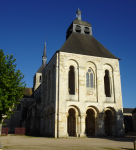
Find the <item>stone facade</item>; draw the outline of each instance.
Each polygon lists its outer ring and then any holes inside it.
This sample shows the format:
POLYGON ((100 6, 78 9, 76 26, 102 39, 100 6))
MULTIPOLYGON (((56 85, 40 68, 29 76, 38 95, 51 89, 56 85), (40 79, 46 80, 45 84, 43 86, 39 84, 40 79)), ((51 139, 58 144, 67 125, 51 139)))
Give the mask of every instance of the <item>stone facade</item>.
MULTIPOLYGON (((36 107, 41 111, 39 125, 40 131, 40 135, 47 136, 58 137, 79 136, 77 137, 94 136, 107 136, 105 135, 114 136, 112 135, 120 136, 124 136, 123 122, 122 99, 120 78, 119 61, 115 59, 90 56, 75 54, 66 53, 62 52, 57 52, 53 57, 46 67, 42 70, 42 81, 40 86, 35 90, 34 95, 35 99, 37 99, 37 103, 36 107), (70 66, 74 67, 75 78, 75 82, 74 86, 75 94, 69 94, 69 76, 70 66), (106 97, 105 92, 104 78, 105 74, 105 70, 109 70, 110 88, 110 97, 106 97), (87 82, 86 79, 86 74, 88 71, 88 69, 91 69, 93 76, 93 87, 86 87, 87 82)), ((33 125, 37 123, 32 123, 33 125)))
POLYGON ((106 110, 109 114, 111 110, 112 121, 108 130, 112 130, 112 134, 115 135, 121 136, 124 134, 123 125, 122 103, 122 99, 120 79, 119 63, 118 60, 112 59, 95 57, 89 56, 85 56, 76 54, 72 54, 60 52, 56 55, 58 55, 58 66, 55 71, 58 72, 58 76, 56 73, 56 84, 59 83, 59 84, 56 88, 58 92, 56 96, 56 107, 55 111, 57 114, 55 121, 59 131, 56 130, 55 133, 58 137, 66 137, 71 133, 68 133, 68 129, 69 113, 69 109, 74 110, 75 126, 75 133, 72 135, 83 137, 81 136, 86 136, 86 126, 87 110, 91 109, 94 113, 94 122, 92 123, 95 127, 89 130, 95 130, 94 135, 99 136, 104 136, 106 130, 105 128, 106 110), (69 94, 68 86, 69 80, 68 78, 69 68, 72 65, 75 69, 75 95, 69 94), (111 97, 106 97, 104 89, 104 77, 106 68, 108 69, 110 74, 110 83, 111 97), (86 87, 86 74, 89 67, 93 71, 94 77, 94 87, 90 88, 86 87))
MULTIPOLYGON (((106 49, 97 41, 92 37, 92 28, 90 23, 82 21, 80 16, 70 26, 67 31, 66 39, 73 42, 69 42, 70 45, 65 46, 54 54, 52 58, 47 65, 45 60, 43 66, 41 66, 37 72, 34 77, 34 103, 29 106, 28 113, 29 135, 37 131, 39 135, 50 137, 48 136, 56 137, 63 137, 74 136, 78 137, 101 136, 124 136, 123 113, 122 98, 121 87, 120 74, 119 63, 119 59, 112 54, 106 49), (89 45, 95 48, 94 49, 96 57, 93 52, 89 52, 89 47, 88 45, 88 50, 84 53, 84 47, 78 51, 74 50, 80 48, 78 46, 79 42, 74 42, 76 40, 76 36, 79 40, 81 37, 82 46, 84 45, 83 40, 88 41, 86 40, 94 41, 96 45, 89 45), (66 48, 69 47, 73 44, 73 53, 66 48), (73 31, 74 35, 71 35, 73 31)), ((44 53, 43 57, 47 58, 46 55, 46 47, 44 47, 44 53)))

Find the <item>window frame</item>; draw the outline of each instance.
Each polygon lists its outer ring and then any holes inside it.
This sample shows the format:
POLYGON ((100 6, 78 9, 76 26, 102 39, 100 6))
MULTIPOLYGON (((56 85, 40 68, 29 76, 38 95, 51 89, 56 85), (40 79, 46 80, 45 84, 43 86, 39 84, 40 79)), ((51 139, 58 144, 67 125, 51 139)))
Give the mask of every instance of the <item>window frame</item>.
POLYGON ((90 68, 88 68, 86 72, 86 88, 93 89, 95 89, 95 76, 94 71, 90 68), (92 73, 92 77, 93 79, 91 81, 91 75, 92 73), (87 79, 88 81, 88 87, 87 84, 87 79), (87 73, 88 75, 88 80, 87 77, 87 73), (90 70, 90 71, 89 72, 89 70, 90 70), (91 85, 91 83, 92 83, 92 84, 91 85))

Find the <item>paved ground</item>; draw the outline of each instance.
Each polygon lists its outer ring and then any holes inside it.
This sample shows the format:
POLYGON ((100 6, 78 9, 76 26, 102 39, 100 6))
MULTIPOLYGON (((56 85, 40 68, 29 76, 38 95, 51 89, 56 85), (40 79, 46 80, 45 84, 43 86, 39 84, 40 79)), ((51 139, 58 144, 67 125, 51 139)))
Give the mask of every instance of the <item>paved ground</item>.
POLYGON ((104 149, 113 150, 117 149, 122 150, 131 150, 134 148, 133 143, 134 140, 136 140, 136 135, 127 135, 126 137, 118 138, 77 138, 61 138, 57 139, 53 138, 37 137, 21 136, 9 135, 7 136, 1 136, 0 139, 1 143, 4 148, 3 150, 7 150, 5 149, 12 150, 106 150, 104 149))

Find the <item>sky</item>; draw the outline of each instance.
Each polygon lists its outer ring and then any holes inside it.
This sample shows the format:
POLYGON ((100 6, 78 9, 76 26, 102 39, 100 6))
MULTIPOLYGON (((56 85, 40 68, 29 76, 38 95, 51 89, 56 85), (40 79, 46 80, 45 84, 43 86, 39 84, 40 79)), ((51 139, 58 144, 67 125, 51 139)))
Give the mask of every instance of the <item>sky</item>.
POLYGON ((0 0, 0 49, 3 49, 5 55, 9 54, 13 54, 16 59, 17 66, 16 69, 21 71, 25 75, 24 80, 26 84, 26 87, 33 87, 33 77, 36 72, 42 64, 42 56, 46 36, 47 62, 48 62, 56 51, 59 50, 66 40, 66 31, 69 26, 76 17, 76 13, 78 6, 82 13, 82 20, 91 23, 92 27, 92 33, 95 38, 111 52, 117 57, 121 59, 119 62, 120 63, 121 85, 122 89, 123 107, 126 108, 136 108, 136 0, 0 0))

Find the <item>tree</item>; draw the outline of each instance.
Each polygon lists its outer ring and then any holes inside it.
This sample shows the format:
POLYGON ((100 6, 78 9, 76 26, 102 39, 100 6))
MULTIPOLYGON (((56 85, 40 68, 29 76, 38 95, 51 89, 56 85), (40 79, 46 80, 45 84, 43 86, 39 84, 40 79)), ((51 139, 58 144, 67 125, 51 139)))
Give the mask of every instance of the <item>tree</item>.
POLYGON ((8 56, 10 55, 5 56, 3 51, 4 50, 0 49, 0 123, 1 125, 6 115, 6 118, 8 118, 14 113, 13 110, 19 102, 18 100, 23 97, 24 93, 25 85, 26 87, 25 80, 23 83, 22 80, 24 77, 24 75, 19 71, 21 70, 15 70, 16 68, 16 64, 13 63, 17 60, 14 57, 13 59, 13 55, 8 56))

